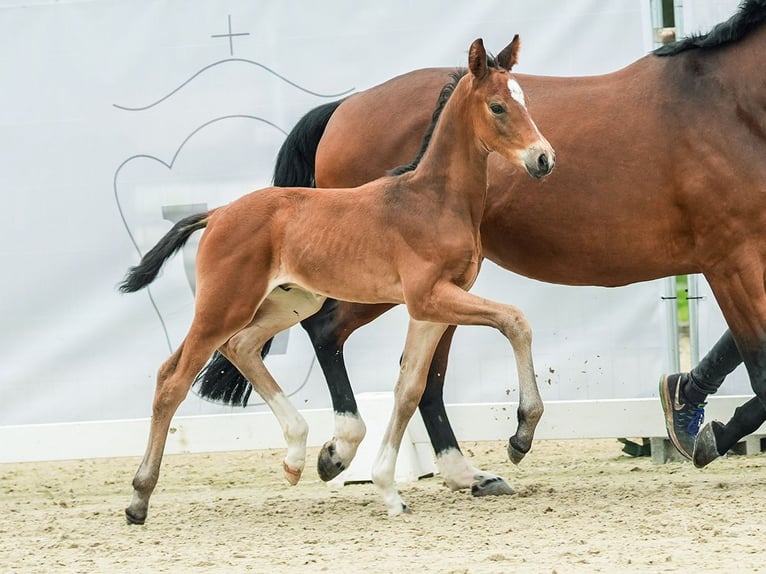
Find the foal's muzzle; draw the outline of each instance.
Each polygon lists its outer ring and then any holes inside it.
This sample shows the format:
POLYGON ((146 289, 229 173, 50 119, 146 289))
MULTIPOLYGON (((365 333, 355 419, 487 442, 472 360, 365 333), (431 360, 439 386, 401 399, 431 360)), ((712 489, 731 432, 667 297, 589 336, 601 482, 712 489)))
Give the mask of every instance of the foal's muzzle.
POLYGON ((547 176, 553 169, 556 161, 555 154, 552 148, 546 148, 537 146, 533 146, 528 150, 524 156, 524 164, 529 175, 537 179, 547 176))

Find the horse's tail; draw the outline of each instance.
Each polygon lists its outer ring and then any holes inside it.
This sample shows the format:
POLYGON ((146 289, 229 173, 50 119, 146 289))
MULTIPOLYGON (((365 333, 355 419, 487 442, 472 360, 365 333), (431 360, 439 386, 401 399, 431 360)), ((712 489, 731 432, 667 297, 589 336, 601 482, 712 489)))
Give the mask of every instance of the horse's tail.
POLYGON ((326 127, 331 117, 343 100, 321 105, 311 110, 302 117, 287 136, 277 155, 273 178, 273 185, 280 187, 315 187, 315 158, 317 149, 326 127))
MULTIPOLYGON (((342 100, 317 106, 303 116, 287 136, 278 153, 274 169, 273 182, 276 187, 315 187, 315 157, 318 146, 330 119, 342 100)), ((193 384, 193 389, 201 398, 233 406, 246 406, 252 389, 250 383, 228 359, 216 351, 208 363, 197 376, 193 384)), ((268 340, 261 352, 262 358, 268 354, 272 340, 268 340)))
POLYGON ((129 269, 124 279, 118 287, 121 292, 126 293, 135 292, 145 287, 154 281, 166 261, 185 245, 189 238, 195 231, 206 228, 210 212, 197 214, 191 215, 177 222, 155 246, 143 256, 139 264, 129 269))

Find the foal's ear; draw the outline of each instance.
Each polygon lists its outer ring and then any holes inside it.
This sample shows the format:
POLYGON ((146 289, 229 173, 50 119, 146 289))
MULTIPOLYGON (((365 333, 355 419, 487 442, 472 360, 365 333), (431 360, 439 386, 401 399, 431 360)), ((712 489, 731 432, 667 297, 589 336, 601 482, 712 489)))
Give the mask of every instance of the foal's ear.
POLYGON ((482 79, 487 72, 487 60, 486 51, 484 47, 482 38, 477 38, 471 45, 469 51, 469 69, 472 75, 478 79, 482 79))
POLYGON ((517 62, 518 60, 518 52, 520 48, 520 38, 517 33, 510 44, 503 49, 497 57, 498 64, 503 68, 510 71, 517 62))

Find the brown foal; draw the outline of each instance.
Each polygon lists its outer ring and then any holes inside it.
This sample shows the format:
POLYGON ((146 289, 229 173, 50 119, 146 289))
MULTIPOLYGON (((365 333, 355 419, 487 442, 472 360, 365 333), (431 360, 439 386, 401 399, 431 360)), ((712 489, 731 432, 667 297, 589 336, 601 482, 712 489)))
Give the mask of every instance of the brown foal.
POLYGON ((479 272, 482 254, 479 226, 483 216, 487 186, 487 159, 493 150, 534 177, 543 177, 553 169, 555 154, 528 114, 522 91, 509 72, 517 60, 518 36, 497 56, 498 67, 489 67, 482 40, 473 41, 469 51, 469 73, 459 81, 444 108, 426 152, 416 168, 400 175, 384 177, 354 189, 270 188, 248 194, 229 205, 181 220, 128 274, 120 289, 128 293, 150 284, 166 260, 181 247, 194 231, 205 228, 197 254, 197 288, 194 318, 184 342, 159 369, 147 452, 133 480, 134 496, 126 511, 129 523, 145 522, 149 499, 156 484, 170 421, 199 371, 217 348, 255 384, 282 424, 289 446, 284 468, 290 482, 297 482, 305 462, 305 450, 290 451, 290 436, 305 437, 306 425, 264 366, 259 354, 251 352, 279 331, 318 311, 326 297, 364 303, 404 303, 411 317, 396 387, 394 410, 372 473, 392 516, 408 510, 394 485, 394 468, 403 432, 423 392, 434 349, 448 325, 485 325, 497 328, 510 340, 516 359, 520 389, 518 441, 520 458, 528 449, 544 407, 537 390, 531 354, 531 331, 521 312, 513 306, 493 302, 468 293, 479 272))

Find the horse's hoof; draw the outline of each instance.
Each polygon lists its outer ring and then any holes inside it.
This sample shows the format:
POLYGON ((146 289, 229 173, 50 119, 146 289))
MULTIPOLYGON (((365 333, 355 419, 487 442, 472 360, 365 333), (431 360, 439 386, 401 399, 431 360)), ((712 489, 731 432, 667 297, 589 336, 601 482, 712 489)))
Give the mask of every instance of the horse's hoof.
POLYGON ((502 477, 493 477, 489 478, 485 478, 474 483, 471 487, 471 493, 474 497, 508 495, 513 495, 515 492, 502 477))
POLYGON ((507 450, 509 458, 514 464, 519 464, 528 452, 529 448, 524 449, 519 445, 515 444, 514 437, 510 437, 508 445, 507 450))
POLYGON ((346 467, 338 456, 333 441, 327 441, 322 447, 317 460, 317 469, 319 477, 322 481, 327 482, 338 476, 346 467))
POLYGON ((696 436, 693 451, 693 462, 695 467, 702 468, 720 456, 718 451, 714 429, 714 424, 720 429, 723 425, 717 421, 711 421, 702 428, 696 436))
POLYGON ((394 508, 389 508, 388 513, 389 517, 393 517, 398 516, 404 514, 408 514, 406 515, 412 514, 412 511, 406 504, 402 503, 394 508))
POLYGON ((299 481, 301 477, 302 473, 302 469, 296 469, 290 466, 285 462, 283 462, 283 469, 286 480, 294 487, 299 481))
POLYGON ((146 520, 146 513, 139 515, 135 513, 129 507, 125 509, 125 513, 126 519, 128 524, 133 525, 143 525, 146 520))

